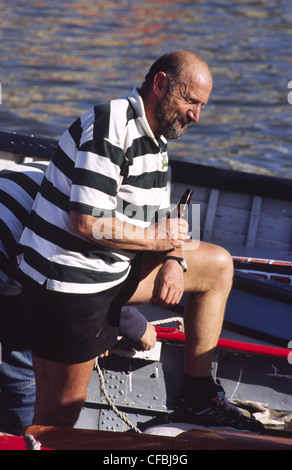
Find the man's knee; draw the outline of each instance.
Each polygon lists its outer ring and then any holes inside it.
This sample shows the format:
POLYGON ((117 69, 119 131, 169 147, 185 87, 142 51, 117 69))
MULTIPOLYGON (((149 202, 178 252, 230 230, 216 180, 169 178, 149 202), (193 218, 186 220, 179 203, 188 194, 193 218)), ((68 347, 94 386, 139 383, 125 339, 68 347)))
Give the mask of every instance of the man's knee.
POLYGON ((60 406, 56 407, 54 415, 55 415, 54 420, 57 426, 73 427, 76 423, 79 417, 80 412, 85 401, 86 397, 80 397, 79 399, 73 400, 66 403, 62 403, 60 406))
POLYGON ((225 248, 218 246, 216 246, 217 252, 217 260, 219 263, 221 267, 221 268, 226 269, 233 271, 233 259, 231 255, 225 248))
POLYGON ((34 424, 39 425, 54 426, 58 426, 73 427, 77 421, 79 417, 80 412, 85 401, 86 397, 80 397, 76 398, 64 401, 65 400, 60 401, 56 400, 45 403, 41 402, 37 400, 35 409, 34 424))
POLYGON ((233 259, 230 253, 225 249, 217 245, 216 247, 212 262, 212 268, 216 277, 217 277, 218 281, 220 280, 226 285, 231 287, 234 272, 234 268, 233 259))

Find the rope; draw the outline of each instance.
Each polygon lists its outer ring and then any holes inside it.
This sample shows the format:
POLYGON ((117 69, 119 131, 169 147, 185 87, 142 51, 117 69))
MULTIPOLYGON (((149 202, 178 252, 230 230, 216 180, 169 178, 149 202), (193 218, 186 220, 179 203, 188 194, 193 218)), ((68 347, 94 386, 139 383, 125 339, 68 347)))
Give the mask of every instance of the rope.
POLYGON ((174 322, 178 322, 180 324, 179 329, 183 334, 184 330, 184 322, 183 317, 174 317, 170 318, 161 320, 156 320, 158 321, 151 322, 152 324, 157 326, 163 324, 174 322))
POLYGON ((100 386, 103 393, 109 405, 116 414, 131 428, 136 432, 140 434, 142 434, 141 430, 131 423, 125 414, 121 413, 118 409, 114 404, 108 394, 105 387, 104 378, 102 372, 98 363, 98 358, 96 358, 95 362, 95 366, 97 370, 100 380, 100 386))
MULTIPOLYGON (((111 399, 108 394, 105 386, 104 377, 98 362, 98 356, 95 360, 95 367, 99 376, 100 380, 100 386, 105 398, 109 405, 116 414, 132 429, 137 433, 142 434, 142 431, 138 428, 132 423, 130 421, 125 414, 121 413, 115 405, 111 399)), ((172 317, 172 318, 150 322, 154 325, 159 325, 174 322, 179 322, 180 324, 179 328, 183 333, 184 329, 184 323, 182 317, 172 317)))
POLYGON ((41 443, 35 439, 33 435, 29 434, 23 436, 24 440, 27 441, 27 444, 31 451, 32 450, 41 450, 41 443))

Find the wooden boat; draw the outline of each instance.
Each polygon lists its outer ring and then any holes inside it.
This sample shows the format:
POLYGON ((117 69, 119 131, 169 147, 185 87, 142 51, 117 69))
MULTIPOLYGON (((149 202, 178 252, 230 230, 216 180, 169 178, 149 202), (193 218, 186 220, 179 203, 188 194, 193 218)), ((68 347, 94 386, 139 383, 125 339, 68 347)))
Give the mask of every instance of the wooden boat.
MULTIPOLYGON (((170 430, 166 423, 182 377, 184 349, 184 334, 179 328, 184 299, 175 312, 146 305, 140 309, 148 319, 156 323, 158 338, 157 347, 149 353, 138 353, 134 351, 117 351, 97 363, 90 382, 87 399, 74 431, 66 430, 70 437, 58 446, 55 436, 60 431, 43 428, 31 428, 26 432, 44 440, 44 446, 56 448, 73 445, 87 448, 89 440, 94 449, 100 444, 92 444, 92 435, 98 431, 104 449, 120 449, 118 442, 123 442, 124 449, 142 448, 144 442, 153 449, 163 448, 172 449, 224 448, 272 448, 286 446, 292 448, 291 427, 285 420, 291 421, 292 399, 291 392, 292 362, 292 180, 252 174, 203 166, 190 160, 171 158, 171 199, 175 204, 187 186, 193 189, 192 204, 200 204, 200 239, 228 248, 233 257, 235 269, 234 285, 227 307, 222 335, 219 341, 214 363, 214 376, 219 378, 228 396, 242 408, 252 414, 257 413, 265 420, 267 433, 259 439, 216 430, 182 429, 170 430), (133 436, 119 441, 119 433, 130 435, 132 431, 140 437, 139 446, 133 436), (169 436, 168 432, 177 432, 178 436, 169 436)), ((51 158, 57 142, 53 139, 0 132, 0 149, 2 160, 6 166, 13 161, 19 162, 51 158)))

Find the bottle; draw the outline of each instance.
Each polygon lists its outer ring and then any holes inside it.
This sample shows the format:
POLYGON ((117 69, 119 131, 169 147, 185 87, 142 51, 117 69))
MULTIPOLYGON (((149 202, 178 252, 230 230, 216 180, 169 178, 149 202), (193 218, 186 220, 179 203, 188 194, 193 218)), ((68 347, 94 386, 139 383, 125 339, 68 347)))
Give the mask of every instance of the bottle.
POLYGON ((169 213, 167 218, 171 218, 172 214, 179 218, 183 218, 187 215, 188 205, 190 201, 193 192, 194 191, 188 188, 184 191, 184 192, 182 196, 174 208, 169 213))

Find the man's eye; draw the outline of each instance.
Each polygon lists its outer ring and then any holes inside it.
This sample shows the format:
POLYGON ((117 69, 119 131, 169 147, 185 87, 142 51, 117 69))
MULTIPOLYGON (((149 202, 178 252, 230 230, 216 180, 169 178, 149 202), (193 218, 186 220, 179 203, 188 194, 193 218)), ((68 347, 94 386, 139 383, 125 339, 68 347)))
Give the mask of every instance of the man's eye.
POLYGON ((189 104, 194 105, 198 104, 198 101, 191 98, 186 98, 186 100, 189 104))

